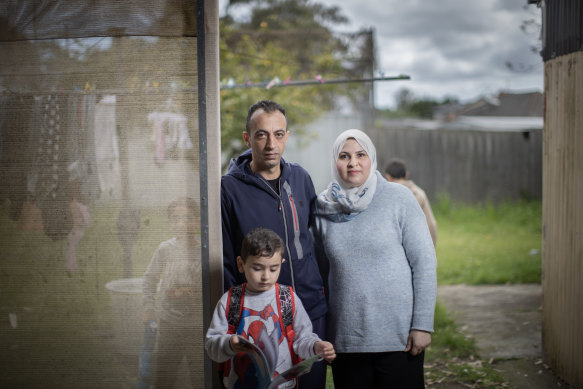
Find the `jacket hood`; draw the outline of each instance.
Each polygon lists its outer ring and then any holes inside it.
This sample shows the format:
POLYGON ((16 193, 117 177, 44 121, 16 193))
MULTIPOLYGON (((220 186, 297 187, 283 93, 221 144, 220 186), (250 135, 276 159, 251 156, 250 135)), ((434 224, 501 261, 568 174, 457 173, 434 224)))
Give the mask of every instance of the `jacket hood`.
POLYGON ((237 157, 231 158, 227 171, 227 174, 235 174, 238 172, 244 172, 244 165, 250 163, 252 158, 251 149, 248 149, 237 157))

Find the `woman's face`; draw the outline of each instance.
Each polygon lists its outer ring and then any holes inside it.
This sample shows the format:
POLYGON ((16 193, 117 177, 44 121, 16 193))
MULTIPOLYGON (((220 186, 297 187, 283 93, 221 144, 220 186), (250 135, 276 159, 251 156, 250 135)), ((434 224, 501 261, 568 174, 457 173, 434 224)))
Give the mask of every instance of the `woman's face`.
POLYGON ((371 167, 371 161, 368 155, 362 146, 355 139, 348 139, 344 144, 336 162, 336 167, 339 175, 346 185, 351 188, 361 186, 367 179, 369 175, 371 167))

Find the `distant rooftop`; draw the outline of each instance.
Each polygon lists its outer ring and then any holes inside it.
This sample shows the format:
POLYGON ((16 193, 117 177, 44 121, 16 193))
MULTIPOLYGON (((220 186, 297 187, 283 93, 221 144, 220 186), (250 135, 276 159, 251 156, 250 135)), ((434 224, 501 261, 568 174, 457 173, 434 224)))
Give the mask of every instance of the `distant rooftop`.
POLYGON ((543 117, 543 94, 540 92, 518 93, 501 92, 497 97, 491 98, 482 98, 473 103, 465 105, 455 113, 458 116, 494 116, 511 117, 515 116, 522 117, 543 117))
POLYGON ((455 120, 446 124, 443 128, 453 128, 468 129, 480 131, 489 131, 520 132, 534 130, 543 130, 543 117, 529 116, 458 116, 455 120))

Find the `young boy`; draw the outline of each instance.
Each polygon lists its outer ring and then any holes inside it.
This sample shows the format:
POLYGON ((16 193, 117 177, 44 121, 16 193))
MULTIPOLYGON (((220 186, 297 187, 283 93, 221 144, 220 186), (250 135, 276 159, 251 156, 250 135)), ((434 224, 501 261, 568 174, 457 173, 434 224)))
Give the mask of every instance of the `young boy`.
POLYGON ((144 276, 143 292, 144 314, 144 322, 147 326, 153 320, 158 320, 158 347, 155 371, 155 388, 174 387, 181 361, 185 357, 189 365, 192 383, 202 375, 199 340, 202 333, 202 324, 200 318, 202 316, 201 281, 201 263, 200 244, 196 236, 199 219, 199 207, 193 199, 188 197, 182 197, 173 201, 167 208, 170 231, 176 236, 161 243, 155 252, 144 276), (158 307, 155 301, 159 298, 158 307))
MULTIPOLYGON (((229 292, 225 293, 217 304, 211 323, 206 335, 205 347, 210 358, 217 362, 229 361, 224 373, 223 382, 228 389, 241 386, 245 378, 244 355, 237 354, 247 350, 239 341, 238 334, 253 343, 259 343, 258 338, 261 331, 265 331, 270 338, 276 338, 278 342, 278 358, 276 363, 275 374, 281 373, 292 367, 292 358, 289 345, 281 327, 278 308, 282 303, 276 291, 281 287, 276 283, 282 266, 284 245, 280 237, 270 229, 256 228, 248 233, 242 242, 241 255, 236 258, 238 270, 245 275, 247 281, 244 285, 241 300, 243 305, 236 334, 229 333, 228 329, 229 325, 226 313, 229 292)), ((318 355, 330 363, 335 357, 335 351, 331 343, 320 340, 318 336, 312 332, 311 322, 299 298, 294 293, 295 311, 293 315, 293 351, 303 359, 318 355)), ((295 388, 295 380, 286 382, 278 388, 295 388)))

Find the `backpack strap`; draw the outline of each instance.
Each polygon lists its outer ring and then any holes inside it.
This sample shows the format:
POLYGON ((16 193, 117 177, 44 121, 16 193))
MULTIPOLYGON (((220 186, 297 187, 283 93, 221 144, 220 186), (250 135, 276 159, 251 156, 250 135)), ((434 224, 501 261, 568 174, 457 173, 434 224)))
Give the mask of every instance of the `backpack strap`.
MULTIPOLYGON (((302 360, 293 350, 293 343, 295 336, 295 332, 293 329, 293 318, 295 314, 295 300, 292 286, 282 285, 275 283, 276 288, 277 302, 279 314, 279 321, 282 332, 287 339, 293 366, 302 360)), ((244 300, 246 284, 230 287, 225 309, 225 313, 228 323, 228 334, 236 334, 241 318, 244 305, 244 300)), ((219 364, 219 373, 222 378, 229 374, 230 366, 230 360, 219 364)))
MULTIPOLYGON (((240 285, 232 286, 229 290, 225 309, 225 313, 228 323, 228 327, 227 334, 235 334, 241 318, 243 307, 244 294, 246 283, 240 285)), ((228 360, 217 364, 219 375, 222 379, 230 374, 231 362, 232 361, 228 360)))
POLYGON ((227 333, 232 334, 236 334, 237 328, 239 324, 241 317, 244 304, 244 299, 246 283, 245 284, 233 286, 229 289, 229 293, 226 306, 225 311, 228 323, 228 329, 227 333))
POLYGON ((280 323, 282 331, 288 341, 289 349, 293 365, 301 362, 301 358, 293 351, 293 343, 295 336, 295 332, 293 329, 293 318, 295 314, 295 300, 292 286, 276 284, 276 292, 278 296, 277 303, 280 316, 280 323))

